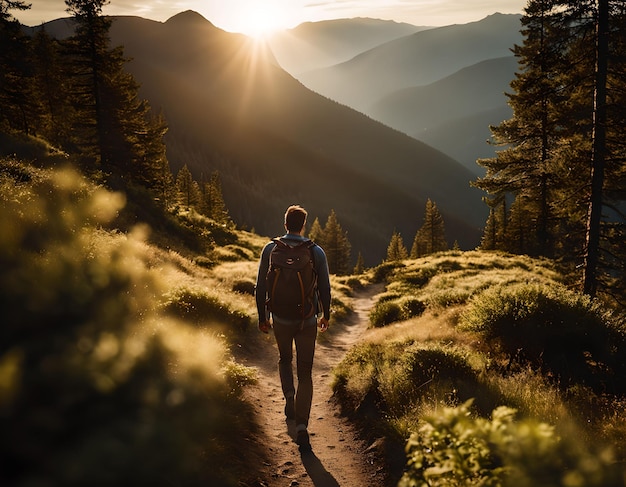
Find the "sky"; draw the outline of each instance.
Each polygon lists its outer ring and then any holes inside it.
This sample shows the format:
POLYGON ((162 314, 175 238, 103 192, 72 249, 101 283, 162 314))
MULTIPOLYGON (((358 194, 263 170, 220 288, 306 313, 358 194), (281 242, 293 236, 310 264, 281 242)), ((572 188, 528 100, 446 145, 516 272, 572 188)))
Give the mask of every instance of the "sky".
MULTIPOLYGON (((344 18, 365 17, 392 20, 423 26, 438 26, 471 22, 476 21, 496 12, 505 13, 521 13, 526 4, 526 0, 111 0, 103 9, 105 15, 134 15, 157 21, 164 21, 180 12, 194 10, 218 27, 229 32, 238 32, 253 36, 265 34, 277 29, 292 28, 303 22, 344 18)), ((64 0, 24 0, 33 6, 27 11, 12 11, 13 15, 23 24, 33 26, 52 20, 68 16, 64 0)))

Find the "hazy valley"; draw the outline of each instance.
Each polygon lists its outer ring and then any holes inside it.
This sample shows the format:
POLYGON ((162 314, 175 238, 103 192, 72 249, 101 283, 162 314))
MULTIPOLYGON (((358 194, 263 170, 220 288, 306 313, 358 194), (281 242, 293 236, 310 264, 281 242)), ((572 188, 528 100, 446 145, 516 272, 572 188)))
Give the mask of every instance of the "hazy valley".
MULTIPOLYGON (((282 34, 271 39, 270 43, 281 65, 311 89, 361 112, 432 146, 454 158, 475 174, 481 175, 483 170, 474 163, 478 158, 493 157, 495 148, 486 144, 490 136, 489 125, 496 125, 512 115, 504 93, 510 90, 509 85, 518 66, 511 51, 513 44, 521 44, 520 15, 495 14, 477 22, 429 29, 422 27, 414 33, 403 35, 406 29, 402 24, 388 25, 380 21, 380 28, 386 27, 390 39, 373 47, 362 45, 363 49, 352 57, 328 66, 319 67, 316 60, 307 65, 308 57, 302 56, 297 66, 293 61, 305 39, 320 50, 331 42, 319 43, 318 39, 324 35, 326 27, 323 22, 316 26, 296 27, 290 35, 282 34)), ((345 21, 345 30, 359 26, 356 20, 345 21)), ((341 41, 346 42, 344 37, 335 35, 335 44, 341 41)))

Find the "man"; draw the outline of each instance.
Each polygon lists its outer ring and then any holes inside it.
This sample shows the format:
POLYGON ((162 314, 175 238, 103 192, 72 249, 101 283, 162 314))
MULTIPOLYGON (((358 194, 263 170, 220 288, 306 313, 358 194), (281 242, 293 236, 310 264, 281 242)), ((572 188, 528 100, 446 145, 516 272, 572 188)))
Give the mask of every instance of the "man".
MULTIPOLYGON (((313 308, 308 312, 303 312, 303 319, 285 318, 267 310, 266 303, 268 292, 266 279, 270 265, 270 255, 277 243, 272 241, 265 246, 261 254, 256 285, 256 301, 259 318, 259 330, 267 334, 273 323, 274 334, 279 351, 279 361, 278 365, 283 394, 285 399, 285 414, 288 420, 295 419, 297 436, 296 441, 301 452, 310 450, 309 436, 307 431, 313 394, 312 369, 318 325, 321 332, 325 332, 329 325, 331 294, 327 259, 322 247, 313 244, 311 249, 314 271, 317 277, 317 288, 314 293, 313 308), (296 363, 298 383, 295 389, 292 362, 294 341, 296 350, 296 363)), ((307 240, 304 235, 307 213, 305 209, 294 204, 287 209, 284 218, 284 225, 287 233, 280 240, 293 247, 307 240)))

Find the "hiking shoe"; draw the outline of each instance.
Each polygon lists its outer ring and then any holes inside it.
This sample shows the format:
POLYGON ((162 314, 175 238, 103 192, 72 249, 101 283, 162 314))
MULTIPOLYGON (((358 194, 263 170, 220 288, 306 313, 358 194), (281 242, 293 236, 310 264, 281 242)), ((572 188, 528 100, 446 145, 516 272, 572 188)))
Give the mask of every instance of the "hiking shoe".
POLYGON ((296 442, 299 447, 299 451, 302 453, 309 452, 312 450, 309 438, 309 435, 306 429, 302 430, 297 432, 296 442))
POLYGON ((286 399, 285 410, 284 408, 285 415, 287 420, 291 420, 295 419, 295 406, 294 399, 295 398, 291 397, 286 399))

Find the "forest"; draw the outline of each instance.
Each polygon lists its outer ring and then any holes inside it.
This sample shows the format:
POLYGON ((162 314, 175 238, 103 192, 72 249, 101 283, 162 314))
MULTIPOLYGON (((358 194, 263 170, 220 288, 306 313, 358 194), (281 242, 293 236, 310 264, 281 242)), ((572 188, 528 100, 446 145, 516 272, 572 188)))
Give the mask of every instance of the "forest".
MULTIPOLYGON (((254 267, 266 238, 238 227, 229 214, 217 169, 196 180, 187 167, 171 172, 164 140, 168 122, 138 96, 139 85, 125 69, 124 47, 110 45, 111 20, 101 13, 106 0, 65 0, 76 25, 75 35, 60 41, 41 30, 28 37, 11 13, 30 7, 21 0, 0 0, 0 266, 0 422, 2 426, 0 484, 13 486, 110 484, 201 485, 260 485, 238 439, 255 426, 242 390, 255 384, 258 372, 238 361, 238 349, 255 350, 254 267)), ((342 411, 367 435, 382 435, 390 441, 385 458, 388 485, 499 485, 626 486, 626 425, 623 418, 626 388, 625 247, 626 149, 626 6, 620 1, 529 1, 522 18, 523 44, 512 47, 520 65, 508 96, 515 116, 492 129, 498 157, 478 161, 487 171, 472 184, 484 191, 490 212, 479 248, 467 252, 446 243, 444 222, 435 201, 427 200, 423 224, 407 248, 399 232, 391 235, 385 260, 367 269, 332 210, 324 225, 315 218, 308 234, 326 249, 333 278, 333 316, 340 325, 350 317, 354 293, 375 284, 385 284, 370 313, 368 333, 335 368, 332 388, 342 411), (403 465, 396 467, 398 447, 403 465)))

